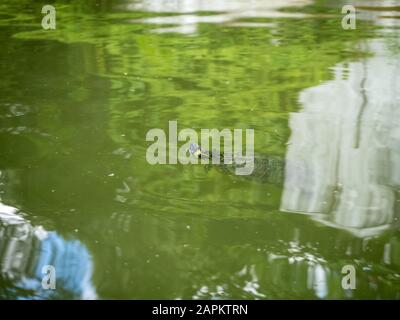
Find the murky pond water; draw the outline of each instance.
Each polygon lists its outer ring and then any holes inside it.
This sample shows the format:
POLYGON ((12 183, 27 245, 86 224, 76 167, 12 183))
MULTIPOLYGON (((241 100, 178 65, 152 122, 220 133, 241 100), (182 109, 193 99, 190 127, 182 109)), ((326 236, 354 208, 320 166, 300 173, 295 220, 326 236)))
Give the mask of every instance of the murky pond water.
POLYGON ((310 0, 255 1, 235 0, 200 1, 196 0, 56 1, 56 30, 42 30, 42 4, 30 0, 6 1, 0 3, 0 298, 175 299, 367 298, 371 299, 400 298, 400 50, 400 1, 358 1, 356 30, 343 30, 341 9, 345 2, 310 0), (169 121, 177 121, 179 131, 185 128, 254 129, 255 157, 271 155, 282 162, 280 181, 273 183, 255 178, 233 175, 214 166, 173 164, 151 165, 146 160, 146 133, 155 127, 168 131, 169 121), (56 290, 46 290, 42 285, 44 266, 55 266, 56 290), (348 268, 354 268, 356 289, 345 288, 342 282, 348 268))

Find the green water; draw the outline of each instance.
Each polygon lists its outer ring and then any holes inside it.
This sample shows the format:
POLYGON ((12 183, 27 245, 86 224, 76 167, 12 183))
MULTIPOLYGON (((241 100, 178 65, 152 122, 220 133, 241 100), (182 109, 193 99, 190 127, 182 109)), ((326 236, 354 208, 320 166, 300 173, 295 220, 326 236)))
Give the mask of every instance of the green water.
POLYGON ((56 7, 56 30, 43 30, 41 8, 49 2, 5 0, 0 5, 0 298, 197 299, 400 299, 400 133, 398 126, 400 119, 400 3, 391 1, 361 1, 356 30, 342 30, 341 1, 255 1, 250 5, 241 0, 204 2, 200 1, 50 1, 56 7), (178 128, 253 129, 256 154, 275 156, 295 165, 286 167, 284 180, 279 184, 262 183, 256 179, 230 175, 213 167, 207 171, 202 165, 150 165, 146 160, 146 133, 154 127, 168 131, 168 121, 177 120, 178 128), (56 272, 56 290, 45 290, 40 286, 43 265, 54 265, 56 272), (355 266, 356 289, 342 288, 342 268, 347 265, 355 266))

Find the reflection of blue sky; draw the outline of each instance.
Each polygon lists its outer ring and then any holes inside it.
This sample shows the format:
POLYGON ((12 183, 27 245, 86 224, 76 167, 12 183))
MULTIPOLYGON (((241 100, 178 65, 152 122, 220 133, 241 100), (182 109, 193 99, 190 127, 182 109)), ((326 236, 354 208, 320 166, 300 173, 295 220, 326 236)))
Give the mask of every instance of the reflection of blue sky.
POLYGON ((96 299, 96 293, 91 281, 93 269, 92 258, 86 247, 77 240, 66 240, 54 232, 46 232, 42 227, 33 227, 18 214, 16 209, 11 207, 0 204, 0 276, 13 281, 13 285, 20 290, 32 292, 32 294, 16 297, 21 299, 32 298, 40 299, 47 298, 96 299), (48 265, 54 266, 56 273, 56 290, 51 290, 42 289, 43 267, 48 265))

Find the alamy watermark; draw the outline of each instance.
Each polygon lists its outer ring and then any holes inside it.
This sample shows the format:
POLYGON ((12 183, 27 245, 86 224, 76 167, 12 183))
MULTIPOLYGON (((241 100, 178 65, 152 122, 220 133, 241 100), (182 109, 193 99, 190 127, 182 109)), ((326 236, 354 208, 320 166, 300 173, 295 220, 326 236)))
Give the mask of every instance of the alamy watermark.
POLYGON ((46 290, 50 290, 48 289, 55 290, 56 288, 56 270, 54 266, 50 265, 44 265, 42 269, 42 274, 44 275, 42 279, 42 288, 46 290))
POLYGON ((344 265, 341 271, 342 274, 345 274, 345 276, 343 276, 341 283, 342 288, 346 290, 348 289, 352 289, 352 290, 356 289, 356 271, 354 266, 352 265, 344 265))
POLYGON ((341 22, 343 30, 349 30, 349 29, 353 30, 356 29, 356 8, 352 5, 346 5, 342 7, 342 14, 346 14, 345 15, 342 19, 342 22, 341 22))
POLYGON ((41 24, 43 29, 46 30, 52 29, 52 30, 56 29, 56 10, 54 6, 50 5, 46 5, 42 7, 42 14, 46 14, 45 15, 42 19, 42 20, 41 24))
POLYGON ((245 143, 243 143, 243 129, 223 129, 219 131, 218 129, 200 129, 200 140, 196 130, 189 128, 184 128, 178 132, 178 128, 177 121, 169 121, 168 139, 164 130, 158 128, 154 128, 148 131, 146 135, 146 141, 155 141, 147 148, 146 155, 147 162, 153 165, 158 164, 190 164, 207 164, 211 163, 216 164, 236 164, 235 174, 240 175, 250 175, 254 169, 254 129, 245 129, 245 143), (186 142, 178 148, 178 142, 186 142), (223 150, 221 147, 221 139, 223 139, 223 150), (245 154, 243 154, 243 147, 245 146, 245 154), (201 143, 201 148, 199 145, 199 140, 201 143), (212 143, 210 147, 210 139, 212 143))

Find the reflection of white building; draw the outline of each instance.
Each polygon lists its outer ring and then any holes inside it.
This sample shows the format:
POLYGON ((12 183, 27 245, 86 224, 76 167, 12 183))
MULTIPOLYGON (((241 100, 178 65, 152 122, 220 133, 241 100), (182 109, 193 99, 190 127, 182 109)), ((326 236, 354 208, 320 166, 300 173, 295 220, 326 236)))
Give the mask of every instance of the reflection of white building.
POLYGON ((314 214, 319 219, 334 226, 347 229, 360 236, 372 235, 389 226, 394 220, 396 213, 396 190, 400 187, 400 60, 394 54, 387 51, 386 43, 382 41, 370 41, 367 47, 375 56, 359 62, 337 65, 334 69, 334 79, 318 86, 303 91, 300 96, 303 111, 291 114, 290 121, 292 132, 286 157, 287 162, 285 183, 281 203, 281 210, 314 214))
MULTIPOLYGON (((220 0, 216 1, 202 0, 142 0, 127 5, 128 9, 138 11, 144 11, 158 13, 174 13, 177 15, 169 16, 164 15, 157 17, 152 17, 139 20, 135 22, 163 25, 166 26, 152 30, 161 33, 165 33, 174 32, 186 34, 192 34, 197 32, 198 23, 230 23, 233 25, 243 25, 240 23, 234 23, 234 21, 244 18, 300 18, 305 16, 304 14, 279 12, 279 8, 290 6, 300 6, 310 3, 310 0, 270 0, 266 1, 262 0, 220 0), (214 14, 204 15, 206 14, 198 15, 199 12, 211 12, 214 14), (176 25, 171 27, 170 25, 176 25)), ((247 22, 245 26, 263 27, 267 27, 272 24, 265 23, 247 22)))
POLYGON ((199 12, 235 12, 252 11, 256 12, 261 10, 268 10, 290 5, 303 5, 310 1, 304 0, 271 0, 267 1, 261 0, 220 0, 216 1, 202 0, 140 0, 128 5, 129 8, 136 10, 140 10, 156 12, 188 13, 199 12))

